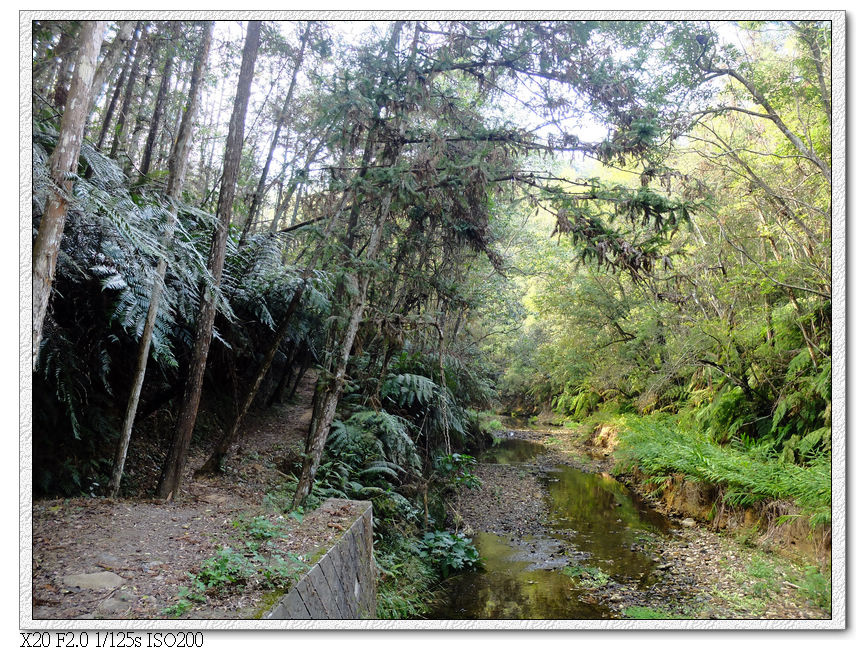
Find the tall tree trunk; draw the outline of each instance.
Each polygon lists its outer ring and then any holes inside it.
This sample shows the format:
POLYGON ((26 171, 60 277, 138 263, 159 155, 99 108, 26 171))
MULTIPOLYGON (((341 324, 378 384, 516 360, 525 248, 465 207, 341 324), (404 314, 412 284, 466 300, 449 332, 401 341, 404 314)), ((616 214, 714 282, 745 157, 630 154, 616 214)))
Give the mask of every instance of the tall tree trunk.
MULTIPOLYGON (((323 236, 314 250, 302 274, 303 280, 295 290, 265 355, 258 367, 254 380, 248 389, 243 402, 231 426, 226 431, 206 463, 199 470, 199 474, 212 473, 218 471, 232 444, 236 441, 242 421, 252 404, 269 370, 276 353, 286 335, 294 314, 299 306, 307 285, 307 280, 317 263, 324 249, 324 243, 330 235, 350 195, 347 188, 343 193, 339 203, 330 217, 323 236)), ((346 159, 345 151, 339 164, 342 168, 346 159)))
MULTIPOLYGON (((147 175, 150 168, 154 146, 161 122, 173 70, 175 45, 172 41, 168 46, 169 50, 167 54, 160 85, 156 96, 154 108, 139 170, 142 177, 147 175)), ((177 37, 177 23, 172 23, 171 37, 173 42, 177 37)))
MULTIPOLYGON (((172 204, 168 223, 163 238, 163 244, 167 247, 173 239, 177 207, 187 170, 192 131, 200 102, 201 90, 212 40, 213 22, 209 20, 204 26, 202 39, 193 68, 188 101, 169 159, 169 172, 166 196, 172 204)), ((109 490, 109 495, 115 498, 118 494, 141 391, 146 372, 151 342, 167 267, 166 257, 161 257, 158 263, 144 328, 140 341, 133 382, 116 452, 109 490)))
POLYGON ((254 222, 264 194, 266 182, 273 156, 278 143, 282 127, 288 117, 291 100, 292 100, 298 74, 303 62, 304 54, 312 24, 308 21, 295 62, 292 78, 280 113, 275 126, 269 149, 257 187, 253 195, 248 217, 243 229, 240 240, 240 246, 244 243, 251 227, 254 222))
MULTIPOLYGON (((303 173, 298 177, 296 173, 293 173, 292 178, 289 182, 289 186, 278 203, 274 212, 274 216, 269 229, 270 233, 273 234, 277 232, 280 221, 288 206, 295 191, 302 186, 313 161, 323 147, 326 142, 327 136, 321 138, 315 148, 311 150, 307 156, 303 169, 303 173)), ((299 195, 295 200, 295 206, 294 215, 296 216, 301 197, 299 191, 299 195)), ((295 222, 293 218, 291 225, 295 222)))
POLYGON ((144 78, 141 91, 135 113, 134 125, 131 133, 125 144, 125 152, 126 156, 123 167, 125 173, 130 176, 134 166, 133 158, 138 152, 140 135, 147 120, 144 114, 144 110, 147 104, 147 99, 154 73, 158 64, 159 56, 159 50, 157 42, 159 35, 157 34, 148 41, 150 58, 144 78))
MULTIPOLYGON (((37 55, 34 61, 32 72, 34 89, 42 96, 47 103, 50 98, 49 96, 54 86, 58 68, 67 55, 68 50, 74 47, 75 41, 71 34, 72 26, 68 21, 34 21, 34 28, 37 22, 45 22, 45 27, 53 35, 59 34, 58 44, 52 48, 48 47, 53 37, 45 38, 45 48, 41 57, 37 55)), ((38 42, 35 38, 34 33, 34 42, 38 42)))
MULTIPOLYGON (((299 306, 307 285, 307 280, 318 261, 324 249, 323 245, 332 231, 349 197, 349 191, 345 190, 338 205, 331 216, 321 239, 302 274, 303 280, 295 290, 271 342, 271 344, 257 369, 255 378, 248 389, 243 402, 231 426, 226 431, 206 463, 200 468, 199 473, 212 473, 218 471, 232 444, 236 441, 242 421, 251 406, 279 348, 286 335, 294 314, 299 306)), ((339 166, 343 165, 346 157, 344 153, 339 166)))
MULTIPOLYGON (((237 89, 226 144, 222 182, 217 208, 217 224, 212 241, 209 264, 215 287, 219 287, 225 259, 225 251, 242 151, 244 125, 259 44, 261 21, 249 21, 237 89)), ((176 497, 180 489, 183 471, 197 413, 216 309, 216 296, 210 291, 204 290, 197 319, 195 338, 189 371, 171 445, 157 492, 160 498, 169 499, 176 497)))
POLYGON ((295 291, 284 316, 272 339, 271 343, 260 364, 255 378, 247 391, 242 404, 231 425, 220 439, 208 460, 199 470, 200 474, 213 473, 221 469, 223 461, 231 446, 237 438, 241 423, 252 404, 269 370, 278 349, 287 334, 293 315, 300 303, 303 295, 306 283, 304 282, 295 291))
POLYGON ((122 103, 110 151, 109 157, 115 158, 122 143, 125 143, 127 125, 130 120, 130 112, 132 100, 142 60, 146 58, 150 47, 146 24, 141 25, 141 36, 137 46, 132 65, 126 84, 122 103))
POLYGON ((209 203, 212 192, 211 187, 211 176, 216 148, 216 142, 217 138, 215 134, 219 126, 219 118, 225 93, 226 78, 223 74, 220 83, 219 98, 216 105, 211 112, 212 119, 208 125, 208 132, 213 132, 209 139, 208 150, 205 163, 205 157, 202 153, 203 174, 201 174, 203 181, 200 194, 203 198, 198 207, 206 210, 209 203))
MULTIPOLYGON (((70 24, 69 30, 63 32, 57 50, 60 60, 58 64, 53 95, 53 106, 59 112, 64 110, 71 84, 76 58, 79 54, 76 50, 76 43, 80 43, 80 38, 76 40, 74 29, 70 24)), ((98 58, 99 51, 95 54, 98 58)), ((82 31, 81 36, 85 36, 82 31)))
MULTIPOLYGON (((358 281, 356 274, 348 274, 346 280, 350 297, 348 312, 348 322, 344 329, 336 327, 331 328, 332 340, 342 339, 335 359, 332 360, 330 370, 324 384, 317 388, 314 411, 317 415, 311 423, 301 474, 293 501, 292 507, 297 507, 302 504, 311 491, 345 381, 348 362, 366 304, 366 297, 371 277, 370 272, 365 272, 358 281)), ((382 229, 390 208, 390 196, 386 195, 372 227, 365 254, 366 260, 370 262, 376 259, 381 241, 382 229)))
MULTIPOLYGON (((169 110, 174 110, 174 114, 171 114, 166 120, 166 126, 162 131, 159 140, 158 152, 155 164, 157 168, 162 168, 167 164, 167 160, 174 141, 178 135, 182 120, 185 113, 185 107, 179 103, 174 109, 169 105, 169 110)), ((180 84, 179 79, 175 86, 171 94, 181 97, 187 97, 190 91, 190 79, 188 75, 178 69, 177 74, 183 77, 182 87, 178 90, 180 84)))
POLYGON ((88 117, 92 115, 103 90, 103 85, 107 82, 109 77, 115 69, 127 44, 132 38, 135 21, 121 21, 118 32, 108 49, 102 61, 99 65, 94 75, 92 96, 88 111, 88 117))
POLYGON ((141 29, 140 22, 136 28, 128 48, 128 52, 122 69, 116 83, 114 92, 103 116, 102 124, 97 142, 97 147, 101 149, 104 142, 120 97, 126 82, 132 62, 135 57, 135 52, 138 41, 140 37, 141 29))
POLYGON ((37 365, 43 325, 51 295, 57 257, 64 229, 68 200, 73 184, 71 177, 76 171, 87 115, 94 72, 107 21, 85 21, 80 35, 78 51, 68 98, 68 109, 64 111, 61 121, 58 141, 49 161, 50 176, 54 186, 50 192, 34 245, 32 275, 33 289, 32 362, 34 371, 37 365))
MULTIPOLYGON (((345 284, 337 290, 334 305, 348 296, 347 323, 344 329, 334 320, 329 330, 326 353, 330 354, 324 376, 320 377, 314 401, 314 415, 310 425, 303 466, 293 501, 293 508, 301 505, 311 491, 338 403, 345 383, 347 366, 364 311, 367 293, 372 276, 370 270, 346 274, 345 284)), ((364 265, 368 269, 377 258, 382 236, 382 231, 390 210, 391 194, 386 193, 370 229, 370 233, 364 247, 364 265)), ((397 21, 393 26, 388 44, 385 51, 387 71, 382 74, 380 85, 385 84, 385 75, 392 70, 404 21, 397 21)), ((355 201, 350 214, 346 234, 346 251, 353 251, 358 232, 360 207, 359 201, 355 201)), ((377 120, 370 128, 359 175, 364 176, 370 163, 373 148, 382 127, 381 122, 377 120)), ((387 146, 381 157, 381 164, 386 167, 395 163, 403 143, 398 141, 387 146)), ((398 116, 387 126, 400 134, 404 133, 404 125, 398 116)), ((412 60, 417 42, 417 31, 413 47, 412 60)), ((379 104, 376 115, 384 105, 379 104)))

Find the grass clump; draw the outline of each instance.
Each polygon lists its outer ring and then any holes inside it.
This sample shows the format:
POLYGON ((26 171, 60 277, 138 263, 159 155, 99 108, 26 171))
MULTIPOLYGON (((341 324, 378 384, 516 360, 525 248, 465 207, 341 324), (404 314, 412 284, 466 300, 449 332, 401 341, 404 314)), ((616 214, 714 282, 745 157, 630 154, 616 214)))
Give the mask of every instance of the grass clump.
POLYGON ((828 577, 815 566, 810 566, 805 569, 804 574, 799 577, 798 584, 800 593, 805 600, 811 604, 817 607, 828 610, 831 605, 831 582, 828 577))
POLYGON ((570 577, 581 586, 585 588, 597 588, 605 586, 612 581, 611 576, 599 568, 579 565, 571 565, 561 570, 564 574, 570 577))
POLYGON ((796 464, 781 459, 766 447, 738 445, 720 445, 698 431, 681 429, 674 418, 656 415, 649 417, 627 417, 619 437, 621 443, 616 455, 625 470, 637 467, 651 478, 661 479, 672 474, 683 474, 692 479, 724 487, 724 501, 730 504, 747 507, 768 499, 787 500, 795 503, 808 515, 812 528, 829 523, 831 515, 831 476, 829 460, 826 455, 816 456, 805 464, 796 464))
POLYGON ((622 614, 627 618, 631 619, 648 620, 658 620, 685 619, 690 618, 687 616, 674 614, 666 610, 653 608, 644 606, 629 606, 622 610, 622 614))

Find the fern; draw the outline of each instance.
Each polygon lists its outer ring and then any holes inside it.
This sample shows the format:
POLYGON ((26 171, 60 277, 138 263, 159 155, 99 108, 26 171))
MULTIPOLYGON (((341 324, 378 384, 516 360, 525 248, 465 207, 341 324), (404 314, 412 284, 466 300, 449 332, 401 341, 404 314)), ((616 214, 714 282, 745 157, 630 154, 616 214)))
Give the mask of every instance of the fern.
POLYGON ((426 376, 408 373, 389 376, 382 386, 382 397, 399 408, 408 408, 416 405, 422 407, 429 405, 432 401, 438 397, 439 386, 426 376))
POLYGON ((638 465, 643 472, 653 477, 665 477, 679 472, 698 480, 725 487, 725 500, 733 504, 747 506, 769 499, 789 499, 814 515, 831 506, 831 470, 828 456, 812 454, 810 461, 805 465, 794 464, 778 457, 769 445, 747 447, 743 445, 722 447, 714 442, 706 435, 694 431, 680 430, 673 419, 656 417, 649 418, 627 417, 627 427, 620 435, 621 445, 617 454, 625 464, 638 465))
POLYGON ((380 443, 383 453, 383 459, 404 471, 419 471, 421 464, 415 443, 409 434, 412 425, 404 418, 384 412, 363 411, 353 415, 347 422, 363 430, 371 432, 380 443))

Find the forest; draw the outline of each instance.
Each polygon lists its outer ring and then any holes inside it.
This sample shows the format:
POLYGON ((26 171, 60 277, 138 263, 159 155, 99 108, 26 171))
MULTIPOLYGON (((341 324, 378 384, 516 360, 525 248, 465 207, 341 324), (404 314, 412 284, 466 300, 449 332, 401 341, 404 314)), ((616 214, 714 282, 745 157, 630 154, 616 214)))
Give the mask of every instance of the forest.
MULTIPOLYGON (((547 468, 561 463, 619 480, 682 528, 669 542, 657 531, 635 533, 620 544, 653 556, 657 584, 614 560, 602 565, 569 546, 555 575, 597 609, 559 613, 558 618, 826 618, 830 616, 832 397, 832 21, 492 21, 458 20, 339 21, 32 20, 32 491, 34 502, 34 610, 63 601, 35 585, 61 579, 43 546, 77 516, 115 516, 121 506, 177 517, 222 490, 232 495, 233 543, 202 542, 171 595, 122 610, 129 618, 191 616, 251 592, 284 592, 300 572, 308 549, 279 553, 271 546, 331 498, 372 502, 379 618, 461 618, 441 592, 468 574, 495 574, 487 533, 530 530, 535 506, 553 510, 577 497, 525 500, 537 490, 556 490, 547 468), (677 535, 699 535, 684 546, 714 556, 717 543, 744 548, 734 593, 704 596, 668 559, 677 535), (512 439, 544 445, 538 466, 489 460, 512 439), (485 509, 494 500, 503 510, 495 526, 485 509)), ((494 609, 491 595, 480 618, 555 617, 494 609)), ((539 608, 534 579, 524 579, 520 591, 539 608)))

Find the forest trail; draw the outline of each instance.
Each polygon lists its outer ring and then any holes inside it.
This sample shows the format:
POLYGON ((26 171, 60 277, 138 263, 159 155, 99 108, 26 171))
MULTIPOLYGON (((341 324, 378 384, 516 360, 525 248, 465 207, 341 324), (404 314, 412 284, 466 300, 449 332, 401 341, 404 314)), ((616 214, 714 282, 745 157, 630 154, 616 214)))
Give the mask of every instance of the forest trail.
POLYGON ((486 572, 460 575, 451 580, 442 607, 432 615, 447 618, 591 618, 812 619, 829 618, 829 612, 807 603, 796 584, 780 577, 780 559, 741 543, 733 537, 659 510, 661 506, 637 494, 611 476, 612 459, 593 447, 577 442, 569 429, 552 430, 509 430, 481 459, 476 472, 483 484, 480 490, 463 489, 458 500, 462 531, 472 536, 486 562, 486 572))
MULTIPOLYGON (((228 456, 225 473, 214 477, 193 477, 193 471, 207 458, 208 446, 193 447, 182 498, 169 503, 155 500, 83 498, 40 500, 33 504, 33 619, 118 618, 165 618, 165 609, 176 603, 180 588, 189 584, 188 572, 197 572, 204 561, 226 546, 236 548, 243 542, 236 524, 260 516, 279 519, 262 506, 266 496, 283 482, 285 460, 302 449, 311 414, 310 403, 315 380, 310 375, 300 386, 296 400, 248 416, 241 444, 228 456)), ((312 512, 302 523, 290 518, 279 520, 287 532, 278 540, 281 551, 300 556, 324 544, 337 533, 330 516, 312 512)), ((185 614, 191 618, 252 616, 262 595, 262 587, 253 583, 224 597, 210 597, 206 609, 200 605, 185 614)), ((133 457, 133 464, 144 461, 133 457)))

